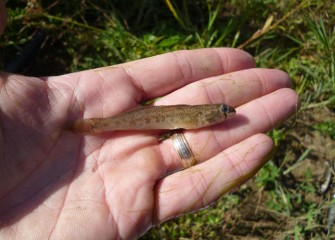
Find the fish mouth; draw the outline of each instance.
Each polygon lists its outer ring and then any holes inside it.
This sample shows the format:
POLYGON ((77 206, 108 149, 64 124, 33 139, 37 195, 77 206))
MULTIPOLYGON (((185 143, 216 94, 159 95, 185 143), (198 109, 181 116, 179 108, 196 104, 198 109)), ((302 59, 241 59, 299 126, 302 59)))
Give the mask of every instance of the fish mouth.
POLYGON ((235 108, 232 107, 228 105, 224 104, 222 104, 221 109, 222 112, 228 117, 234 116, 236 113, 236 112, 235 108))

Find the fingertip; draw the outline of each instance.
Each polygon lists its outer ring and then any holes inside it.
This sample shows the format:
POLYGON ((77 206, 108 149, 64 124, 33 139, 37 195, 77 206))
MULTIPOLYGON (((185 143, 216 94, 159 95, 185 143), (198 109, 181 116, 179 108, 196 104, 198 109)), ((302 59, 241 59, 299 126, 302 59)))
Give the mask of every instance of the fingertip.
POLYGON ((282 70, 278 69, 269 69, 267 70, 272 71, 272 74, 276 75, 276 78, 283 83, 283 86, 290 88, 292 87, 292 80, 288 73, 282 70))
POLYGON ((290 88, 283 88, 271 93, 274 94, 280 94, 272 101, 278 101, 278 99, 281 99, 281 102, 282 106, 285 106, 284 111, 284 117, 287 118, 295 112, 300 108, 300 100, 299 96, 296 92, 296 91, 290 88))
POLYGON ((250 140, 255 141, 255 145, 260 146, 258 149, 259 153, 259 157, 260 161, 259 162, 260 166, 261 166, 270 159, 273 154, 275 149, 275 145, 274 141, 271 137, 266 134, 260 133, 258 133, 251 137, 250 136, 250 140))
POLYGON ((288 73, 284 71, 278 69, 260 68, 254 68, 247 71, 242 71, 243 74, 247 74, 247 76, 257 77, 255 78, 259 80, 260 80, 262 84, 265 91, 264 94, 265 92, 269 92, 282 88, 291 88, 292 84, 292 81, 288 73), (254 75, 254 76, 250 74, 251 70, 254 75))

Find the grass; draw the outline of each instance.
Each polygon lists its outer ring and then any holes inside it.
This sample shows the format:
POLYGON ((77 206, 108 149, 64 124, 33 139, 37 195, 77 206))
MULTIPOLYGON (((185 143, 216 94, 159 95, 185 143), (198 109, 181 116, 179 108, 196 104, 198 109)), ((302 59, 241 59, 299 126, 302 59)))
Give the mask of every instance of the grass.
POLYGON ((335 125, 334 121, 335 97, 335 8, 331 1, 261 0, 200 1, 177 0, 153 1, 146 0, 136 1, 119 1, 115 3, 108 1, 31 1, 26 2, 8 0, 9 20, 5 35, 0 38, 0 68, 4 68, 22 48, 29 41, 41 30, 46 31, 46 38, 38 53, 19 73, 31 75, 52 75, 104 66, 142 58, 174 50, 224 46, 241 48, 253 54, 259 67, 278 68, 287 71, 292 78, 294 87, 301 97, 301 108, 292 119, 269 133, 275 140, 278 150, 269 163, 250 181, 234 192, 225 196, 213 206, 199 212, 186 215, 163 224, 149 231, 142 239, 174 239, 178 238, 211 239, 246 239, 250 238, 301 239, 332 239, 335 233, 327 228, 328 209, 332 203, 331 190, 324 195, 318 193, 326 160, 333 161, 335 125))

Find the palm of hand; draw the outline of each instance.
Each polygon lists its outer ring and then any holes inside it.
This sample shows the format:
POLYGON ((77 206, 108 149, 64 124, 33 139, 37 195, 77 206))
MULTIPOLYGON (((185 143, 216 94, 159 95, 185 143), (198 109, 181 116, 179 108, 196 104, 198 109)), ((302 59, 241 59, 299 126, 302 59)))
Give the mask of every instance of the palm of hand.
MULTIPOLYGON (((201 61, 194 58, 193 66, 183 65, 180 60, 190 53, 180 53, 179 60, 175 61, 176 56, 172 55, 144 61, 113 68, 89 71, 44 79, 10 75, 3 75, 0 84, 1 126, 0 145, 0 223, 3 235, 20 237, 20 230, 24 236, 33 235, 40 239, 48 237, 58 238, 131 238, 141 234, 152 225, 184 212, 202 207, 216 199, 224 192, 237 184, 234 179, 244 179, 261 166, 262 160, 271 150, 273 144, 263 135, 251 141, 265 143, 256 155, 253 163, 249 163, 248 170, 237 171, 232 160, 231 166, 234 171, 227 182, 227 172, 221 176, 212 171, 219 165, 218 160, 213 160, 212 165, 198 167, 199 173, 194 177, 189 169, 184 171, 191 175, 177 173, 164 178, 164 176, 180 168, 180 163, 168 141, 158 144, 158 132, 116 132, 100 136, 83 136, 74 134, 66 130, 66 124, 78 118, 105 117, 119 113, 136 106, 140 101, 164 95, 190 82, 224 73, 222 67, 225 63, 217 60, 217 54, 208 50, 198 50, 207 54, 201 61), (188 66, 190 70, 205 59, 216 59, 211 70, 201 74, 195 73, 188 78, 181 68, 188 66), (175 80, 157 82, 159 78, 171 79, 159 75, 164 66, 175 80), (196 187, 199 178, 209 178, 201 181, 202 187, 196 187), (212 183, 215 179, 222 188, 212 183), (159 66, 147 65, 149 61, 159 66), (188 184, 192 185, 190 189, 185 188, 188 184), (38 231, 35 226, 43 226, 38 231)), ((232 121, 226 128, 230 138, 226 143, 216 137, 212 148, 205 151, 191 147, 197 154, 200 161, 204 161, 230 146, 259 132, 265 131, 291 114, 297 101, 296 96, 291 92, 289 109, 276 109, 277 117, 270 119, 261 127, 251 120, 249 132, 243 134, 232 132, 234 128, 232 121)), ((230 99, 237 106, 288 85, 288 80, 268 84, 268 89, 261 92, 255 88, 254 92, 244 97, 231 94, 230 99)), ((170 104, 185 103, 185 90, 180 90, 161 100, 159 104, 170 104)), ((206 88, 215 86, 216 82, 212 81, 201 90, 194 104, 210 101, 206 88)), ((252 67, 252 61, 249 57, 246 61, 226 68, 226 72, 252 67)), ((211 132, 191 131, 194 140, 205 134, 209 143, 216 131, 223 131, 219 128, 211 132)), ((242 53, 231 50, 220 50, 222 55, 230 54, 230 58, 241 58, 242 53)), ((242 155, 249 150, 242 144, 231 151, 240 150, 242 155)), ((227 96, 217 96, 218 102, 227 100, 227 96)), ((246 90, 251 91, 248 81, 246 90)))
MULTIPOLYGON (((71 113, 77 112, 77 118, 81 107, 74 102, 74 90, 77 83, 76 79, 55 78, 56 82, 18 76, 11 76, 5 84, 2 94, 2 102, 7 104, 2 111, 7 113, 2 120, 2 147, 1 199, 1 215, 15 215, 20 219, 24 214, 26 218, 34 219, 35 224, 46 224, 51 227, 62 228, 75 223, 76 219, 82 220, 76 223, 85 229, 98 229, 102 226, 114 226, 118 223, 118 228, 108 228, 107 231, 117 232, 123 228, 135 228, 141 223, 148 226, 152 220, 146 216, 152 216, 153 206, 153 186, 160 175, 158 157, 156 150, 147 150, 157 144, 157 138, 150 136, 129 137, 120 135, 117 139, 108 137, 90 137, 84 138, 66 131, 64 127, 71 117, 71 113), (39 205, 38 210, 34 209, 39 205)), ((85 83, 80 87, 91 90, 90 94, 97 96, 98 87, 93 90, 89 84, 105 81, 101 79, 85 79, 84 75, 81 81, 85 83)), ((115 98, 115 105, 121 108, 128 108, 115 98)), ((79 91, 77 99, 82 98, 86 94, 79 91)), ((51 230, 57 233, 57 229, 45 229, 47 235, 51 230)), ((103 110, 98 108, 94 111, 101 115, 103 110)), ((81 231, 82 236, 89 236, 87 232, 81 231)), ((101 102, 101 108, 105 103, 101 102)))

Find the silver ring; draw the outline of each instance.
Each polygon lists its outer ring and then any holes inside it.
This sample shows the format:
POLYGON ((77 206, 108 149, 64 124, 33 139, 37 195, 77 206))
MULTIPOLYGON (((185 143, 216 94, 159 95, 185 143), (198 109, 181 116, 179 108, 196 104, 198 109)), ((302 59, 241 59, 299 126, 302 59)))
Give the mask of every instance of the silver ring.
POLYGON ((188 144, 183 134, 179 132, 173 132, 170 136, 173 142, 174 147, 178 153, 181 159, 182 164, 184 168, 188 168, 196 164, 196 160, 193 153, 188 144))

